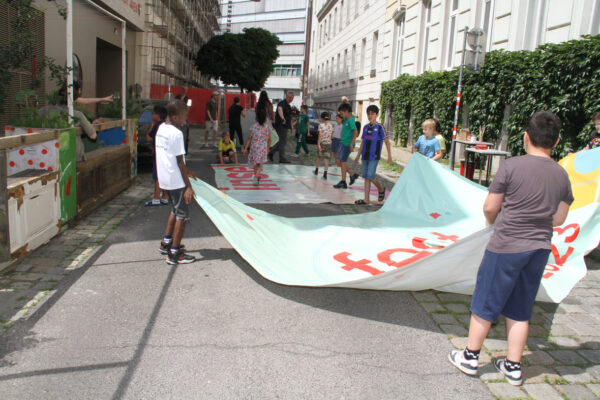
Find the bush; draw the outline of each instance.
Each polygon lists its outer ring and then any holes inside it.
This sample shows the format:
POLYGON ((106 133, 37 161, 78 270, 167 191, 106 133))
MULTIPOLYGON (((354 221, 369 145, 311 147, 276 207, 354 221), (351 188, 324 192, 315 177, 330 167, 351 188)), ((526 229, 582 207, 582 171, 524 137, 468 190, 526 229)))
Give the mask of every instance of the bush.
MULTIPOLYGON (((522 135, 525 124, 534 112, 543 109, 556 113, 562 121, 561 141, 552 154, 558 159, 569 152, 584 147, 593 131, 593 125, 590 121, 591 116, 600 109, 600 53, 600 35, 557 44, 545 44, 534 51, 523 51, 509 52, 501 50, 489 52, 486 56, 485 64, 480 74, 464 73, 462 100, 469 108, 468 120, 471 127, 485 127, 485 141, 497 141, 504 125, 509 132, 508 149, 515 154, 524 154, 522 135), (505 106, 512 106, 512 112, 507 120, 503 121, 505 106)), ((408 138, 410 118, 415 126, 415 141, 423 120, 434 115, 440 120, 444 137, 449 142, 452 137, 452 130, 458 79, 458 69, 450 71, 427 72, 419 76, 402 75, 396 79, 382 84, 381 100, 383 111, 391 104, 394 123, 394 139, 405 144, 408 138)))

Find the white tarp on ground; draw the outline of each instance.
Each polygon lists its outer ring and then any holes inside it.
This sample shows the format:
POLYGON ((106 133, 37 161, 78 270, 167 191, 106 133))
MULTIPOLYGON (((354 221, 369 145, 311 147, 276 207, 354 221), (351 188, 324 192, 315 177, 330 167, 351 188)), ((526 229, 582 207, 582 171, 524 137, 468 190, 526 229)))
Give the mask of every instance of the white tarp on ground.
MULTIPOLYGON (((200 180, 193 183, 198 203, 236 250, 266 279, 285 285, 344 287, 383 290, 419 290, 430 289, 467 294, 472 293, 479 264, 492 231, 486 227, 481 207, 488 192, 485 188, 475 184, 433 161, 416 154, 407 166, 383 207, 371 213, 323 217, 291 218, 276 216, 241 203, 200 180)), ((583 256, 597 245, 600 238, 598 180, 600 173, 600 149, 587 152, 584 162, 578 162, 573 154, 562 162, 570 175, 576 200, 564 225, 555 229, 553 248, 537 300, 560 302, 586 273, 583 256)))

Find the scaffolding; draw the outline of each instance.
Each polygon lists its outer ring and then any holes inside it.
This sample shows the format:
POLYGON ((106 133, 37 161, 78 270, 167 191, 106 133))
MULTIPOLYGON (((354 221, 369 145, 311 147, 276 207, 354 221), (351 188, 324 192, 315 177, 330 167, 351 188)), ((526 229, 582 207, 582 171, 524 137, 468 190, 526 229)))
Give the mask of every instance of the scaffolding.
POLYGON ((201 46, 209 40, 219 29, 217 18, 221 15, 218 0, 150 0, 146 5, 145 23, 146 29, 142 55, 147 57, 146 67, 150 70, 148 84, 193 87, 210 87, 210 81, 208 77, 201 75, 194 65, 194 58, 201 46))

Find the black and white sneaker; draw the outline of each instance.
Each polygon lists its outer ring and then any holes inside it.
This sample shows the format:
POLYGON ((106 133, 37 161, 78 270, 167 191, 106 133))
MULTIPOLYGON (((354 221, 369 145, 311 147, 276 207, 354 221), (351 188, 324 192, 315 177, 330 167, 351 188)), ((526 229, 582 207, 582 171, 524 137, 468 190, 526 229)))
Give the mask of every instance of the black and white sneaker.
POLYGON ((334 185, 333 186, 334 188, 341 189, 347 189, 347 185, 345 181, 341 181, 334 185))
POLYGON ((177 253, 173 253, 169 251, 169 253, 166 261, 167 263, 172 265, 183 264, 191 263, 197 260, 196 259, 195 257, 185 253, 185 252, 180 249, 177 253))
POLYGON ((466 374, 472 376, 477 375, 478 371, 478 360, 476 359, 469 360, 465 359, 463 350, 452 350, 449 354, 448 358, 451 363, 461 371, 466 374))
POLYGON ((494 361, 494 364, 497 370, 504 375, 510 384, 514 386, 520 386, 523 382, 522 377, 522 373, 521 369, 509 370, 507 369, 505 364, 506 358, 501 358, 494 361))
MULTIPOLYGON (((163 241, 161 241, 159 248, 159 252, 164 255, 167 255, 169 251, 171 248, 171 244, 167 244, 163 241)), ((180 244, 180 250, 186 251, 185 250, 185 246, 184 244, 180 244)))
POLYGON ((357 178, 358 180, 359 175, 355 173, 355 174, 350 177, 349 186, 352 186, 356 180, 357 178))

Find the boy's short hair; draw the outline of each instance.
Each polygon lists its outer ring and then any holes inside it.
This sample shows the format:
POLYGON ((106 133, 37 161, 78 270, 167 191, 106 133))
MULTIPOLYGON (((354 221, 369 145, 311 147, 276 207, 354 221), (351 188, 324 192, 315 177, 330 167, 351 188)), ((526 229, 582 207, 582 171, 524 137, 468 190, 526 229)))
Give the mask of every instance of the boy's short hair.
POLYGON ((532 144, 537 147, 548 149, 552 148, 558 140, 561 126, 561 121, 554 113, 547 111, 539 111, 534 113, 527 124, 525 129, 528 134, 532 144))
POLYGON ((161 121, 164 121, 166 119, 167 115, 167 110, 165 106, 161 104, 156 104, 153 108, 153 114, 157 114, 159 117, 161 121))
POLYGON ((187 106, 180 100, 173 100, 168 103, 166 107, 167 113, 168 116, 171 117, 176 116, 185 111, 187 111, 187 106))
POLYGON ((595 122, 600 120, 600 111, 596 112, 592 117, 592 121, 595 122))
POLYGON ((337 115, 336 113, 336 118, 339 118, 343 120, 343 119, 342 115, 338 113, 337 115))
POLYGON ((422 124, 422 128, 429 126, 431 126, 435 130, 438 132, 437 128, 439 124, 435 119, 431 118, 424 120, 422 124))
POLYGON ((301 110, 307 110, 308 112, 308 106, 304 104, 305 105, 301 105, 301 110))
POLYGON ((325 111, 320 114, 321 119, 328 120, 330 119, 330 115, 329 112, 325 111))
POLYGON ((342 103, 338 108, 338 111, 343 112, 343 111, 352 112, 352 108, 350 104, 346 103, 342 103))
POLYGON ((223 131, 221 135, 222 138, 226 138, 225 137, 230 135, 231 134, 227 131, 223 131))
POLYGON ((372 112, 378 115, 379 113, 379 107, 373 104, 368 106, 366 111, 367 113, 372 112))
POLYGON ((235 105, 236 104, 240 102, 240 98, 236 96, 236 98, 235 96, 233 101, 235 105))

